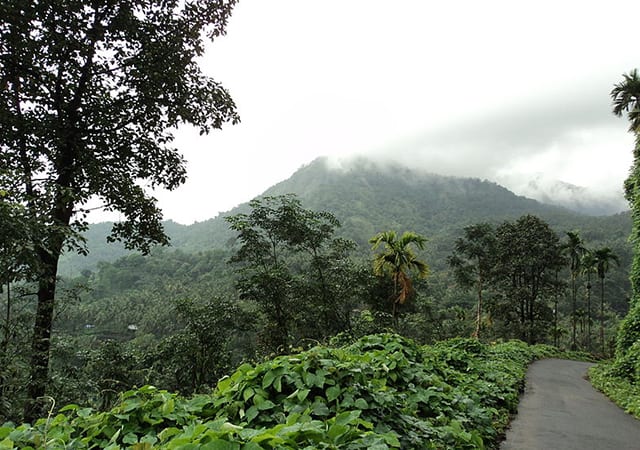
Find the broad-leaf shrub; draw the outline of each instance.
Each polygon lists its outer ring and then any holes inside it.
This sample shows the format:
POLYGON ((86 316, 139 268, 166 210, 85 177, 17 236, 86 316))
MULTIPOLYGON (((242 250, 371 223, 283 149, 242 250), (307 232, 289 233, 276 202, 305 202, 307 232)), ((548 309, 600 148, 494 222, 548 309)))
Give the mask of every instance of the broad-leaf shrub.
POLYGON ((454 449, 496 448, 509 416, 516 408, 527 365, 533 359, 554 354, 549 347, 528 345, 518 341, 488 345, 469 339, 457 339, 423 347, 396 334, 367 335, 351 345, 335 348, 319 346, 299 354, 283 356, 255 365, 245 364, 219 382, 213 393, 188 399, 148 386, 122 394, 119 403, 106 413, 72 405, 62 408, 58 415, 37 421, 34 426, 6 424, 0 428, 0 448, 143 449, 187 449, 196 448, 248 450, 259 449, 386 449, 391 448, 454 449))

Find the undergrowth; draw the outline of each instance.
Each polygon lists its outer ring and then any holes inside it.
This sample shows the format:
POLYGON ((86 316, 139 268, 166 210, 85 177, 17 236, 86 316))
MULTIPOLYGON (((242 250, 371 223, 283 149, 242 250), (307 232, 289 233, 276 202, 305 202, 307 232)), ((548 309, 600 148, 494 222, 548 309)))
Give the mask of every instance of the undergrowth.
POLYGON ((590 381, 594 387, 603 393, 628 413, 640 419, 640 385, 629 378, 620 375, 618 367, 613 363, 609 362, 605 363, 604 362, 591 368, 589 372, 590 381))
POLYGON ((24 448, 107 449, 176 449, 247 450, 270 449, 470 449, 497 448, 510 416, 516 410, 528 363, 535 359, 558 355, 550 346, 529 346, 519 341, 486 345, 472 339, 454 339, 431 346, 420 346, 398 335, 381 334, 367 336, 350 345, 335 348, 319 346, 298 354, 278 357, 256 365, 244 364, 229 376, 222 379, 211 394, 185 398, 148 386, 122 393, 118 404, 109 411, 101 412, 76 405, 64 406, 58 414, 32 424, 4 424, 0 429, 0 449, 24 448))

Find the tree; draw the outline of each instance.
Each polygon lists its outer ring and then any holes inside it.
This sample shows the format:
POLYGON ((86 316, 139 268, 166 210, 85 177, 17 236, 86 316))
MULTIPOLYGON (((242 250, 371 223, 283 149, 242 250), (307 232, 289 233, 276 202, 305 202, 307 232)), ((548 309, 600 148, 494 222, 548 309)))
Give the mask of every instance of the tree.
POLYGON ((231 364, 232 339, 236 335, 240 334, 248 321, 239 307, 235 299, 206 298, 195 293, 195 298, 183 299, 176 302, 175 314, 177 320, 185 327, 163 339, 157 347, 152 362, 154 371, 158 373, 157 377, 166 381, 169 389, 176 390, 183 394, 191 394, 204 388, 211 389, 223 375, 232 369, 231 364))
POLYGON ((496 240, 493 228, 489 223, 478 223, 464 228, 464 237, 456 240, 453 254, 449 257, 448 262, 451 267, 458 282, 463 286, 468 287, 475 286, 477 294, 476 327, 473 336, 477 338, 480 336, 483 302, 482 295, 485 284, 490 278, 494 263, 496 240))
POLYGON ((630 123, 629 131, 637 133, 640 128, 640 78, 637 69, 633 69, 627 74, 623 74, 624 81, 615 84, 610 94, 613 102, 613 113, 619 117, 625 112, 627 112, 627 116, 630 123))
POLYGON ((586 249, 578 231, 568 231, 566 233, 567 241, 562 244, 562 250, 570 264, 570 269, 572 293, 572 316, 571 320, 572 326, 572 336, 571 347, 574 351, 577 347, 576 329, 577 321, 577 278, 580 272, 581 259, 586 250, 586 249))
POLYGON ((587 249, 584 253, 581 260, 581 273, 587 277, 586 282, 586 304, 587 328, 586 345, 587 351, 591 351, 591 326, 592 322, 591 299, 591 291, 592 287, 591 282, 591 276, 597 269, 597 262, 593 253, 593 252, 587 249))
POLYGON ((237 285, 241 298, 256 301, 267 320, 262 336, 267 351, 284 352, 295 338, 320 338, 349 328, 349 313, 353 306, 349 303, 343 276, 348 270, 345 263, 354 244, 349 241, 333 238, 334 231, 340 225, 338 220, 329 212, 317 212, 305 209, 295 195, 269 196, 252 200, 249 204, 252 212, 233 215, 225 219, 238 234, 239 247, 230 260, 240 265, 240 276, 237 285))
POLYGON ((409 272, 415 271, 420 278, 424 278, 430 273, 427 264, 417 258, 411 246, 423 250, 427 239, 417 233, 406 231, 398 238, 394 230, 379 233, 370 239, 374 252, 380 245, 384 245, 384 250, 376 255, 373 262, 373 271, 376 276, 388 276, 394 285, 391 298, 393 322, 397 324, 397 306, 404 304, 414 291, 409 272))
POLYGON ((556 289, 555 272, 562 264, 559 240, 555 233, 546 222, 532 215, 526 215, 513 222, 505 222, 496 229, 496 263, 492 281, 498 294, 497 299, 490 305, 494 316, 503 320, 504 324, 514 327, 519 338, 530 343, 535 343, 542 339, 548 331, 547 325, 551 322, 551 311, 546 301, 555 295, 556 289))
POLYGON ((84 228, 89 199, 98 199, 106 210, 121 211, 126 219, 114 225, 111 238, 124 240, 128 247, 148 251, 153 244, 169 242, 161 226, 161 214, 154 199, 142 186, 174 189, 185 181, 185 163, 177 150, 171 146, 173 129, 182 123, 192 124, 205 134, 227 122, 238 122, 235 106, 227 91, 200 70, 195 59, 203 54, 205 39, 222 35, 236 0, 146 1, 111 0, 90 2, 73 0, 63 2, 8 0, 0 3, 0 107, 0 190, 7 192, 26 209, 30 222, 40 225, 41 233, 33 237, 33 270, 37 271, 38 297, 32 344, 31 376, 27 389, 32 401, 25 410, 25 420, 34 420, 41 412, 36 400, 46 393, 52 317, 55 306, 56 278, 59 257, 64 248, 82 251, 80 233, 84 228))
POLYGON ((594 251, 593 254, 595 261, 597 274, 600 281, 600 341, 602 353, 604 355, 606 350, 605 348, 604 325, 604 286, 606 275, 610 268, 610 262, 614 262, 619 266, 619 257, 608 247, 603 247, 594 251))

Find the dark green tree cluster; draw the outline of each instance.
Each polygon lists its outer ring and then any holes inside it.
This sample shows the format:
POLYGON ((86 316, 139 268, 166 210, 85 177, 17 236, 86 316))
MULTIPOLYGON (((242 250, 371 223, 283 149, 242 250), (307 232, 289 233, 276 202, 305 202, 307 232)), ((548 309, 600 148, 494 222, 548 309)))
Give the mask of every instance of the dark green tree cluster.
POLYGON ((335 229, 341 225, 332 214, 304 209, 294 194, 275 197, 264 197, 250 202, 251 212, 227 217, 230 227, 238 233, 237 238, 239 245, 231 261, 239 266, 240 277, 237 283, 240 299, 253 301, 258 304, 265 320, 260 336, 266 350, 274 352, 287 351, 291 345, 305 339, 320 340, 351 328, 351 316, 357 294, 357 271, 348 258, 355 246, 354 242, 334 237, 335 229))
POLYGON ((485 222, 464 228, 464 237, 457 240, 449 263, 453 270, 456 278, 463 286, 475 287, 477 293, 476 322, 475 337, 480 335, 483 321, 482 310, 483 300, 482 293, 485 288, 490 288, 492 293, 487 302, 488 321, 498 334, 507 337, 516 337, 531 343, 543 341, 551 319, 552 310, 549 302, 556 290, 556 281, 553 275, 561 264, 559 239, 547 223, 534 216, 526 215, 513 222, 507 221, 495 228, 485 222))
POLYGON ((484 222, 464 228, 464 235, 455 242, 454 250, 448 261, 456 280, 462 287, 473 288, 476 292, 476 326, 473 335, 478 337, 484 326, 485 332, 503 337, 516 337, 531 343, 544 342, 551 336, 555 345, 559 345, 559 310, 567 311, 567 306, 559 300, 564 297, 565 289, 563 279, 568 270, 571 286, 570 307, 564 318, 570 322, 572 331, 570 345, 574 350, 578 347, 591 351, 595 350, 592 340, 592 325, 594 313, 591 300, 592 282, 596 276, 600 281, 600 350, 605 354, 605 304, 604 293, 605 279, 612 262, 618 262, 618 258, 609 247, 589 251, 577 231, 566 232, 567 240, 563 243, 547 223, 534 216, 526 215, 513 222, 507 221, 496 227, 484 222), (585 298, 578 309, 579 282, 582 278, 584 282, 585 298), (486 302, 488 315, 484 317, 483 306, 486 302), (578 342, 578 324, 583 338, 578 342), (489 292, 488 300, 482 296, 489 292))

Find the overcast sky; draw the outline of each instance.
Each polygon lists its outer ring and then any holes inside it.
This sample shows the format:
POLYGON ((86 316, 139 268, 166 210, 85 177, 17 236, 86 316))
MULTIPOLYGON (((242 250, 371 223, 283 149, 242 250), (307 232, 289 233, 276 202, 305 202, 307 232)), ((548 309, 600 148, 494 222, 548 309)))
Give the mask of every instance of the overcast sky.
POLYGON ((344 157, 357 153, 397 159, 436 173, 494 179, 516 190, 519 183, 538 174, 607 192, 620 191, 631 162, 633 139, 627 132, 628 122, 611 115, 609 92, 624 72, 640 66, 636 18, 640 17, 640 1, 551 1, 307 0, 240 0, 231 18, 226 35, 213 44, 202 62, 204 70, 231 91, 243 122, 202 137, 192 130, 182 128, 176 135, 176 144, 188 161, 188 182, 176 191, 156 193, 166 218, 182 223, 205 220, 250 199, 321 155, 344 157))

